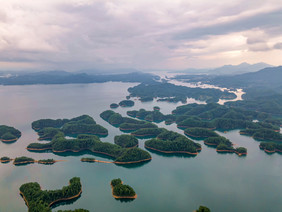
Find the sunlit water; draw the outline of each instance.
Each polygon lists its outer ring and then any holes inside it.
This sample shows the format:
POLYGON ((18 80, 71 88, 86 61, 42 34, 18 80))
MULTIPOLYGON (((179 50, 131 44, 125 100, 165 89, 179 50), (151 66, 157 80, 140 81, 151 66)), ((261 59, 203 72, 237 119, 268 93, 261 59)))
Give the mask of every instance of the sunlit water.
MULTIPOLYGON (((92 116, 97 122, 109 130, 109 135, 101 140, 113 143, 114 136, 122 133, 116 128, 110 125, 99 117, 100 113, 109 108, 110 103, 117 103, 128 95, 127 88, 137 84, 129 83, 109 83, 96 84, 11 86, 0 87, 0 100, 1 104, 0 117, 0 124, 11 125, 21 130, 22 136, 18 141, 12 144, 5 144, 0 142, 0 156, 8 156, 13 158, 19 156, 29 156, 35 159, 50 158, 67 160, 48 166, 37 164, 15 167, 12 163, 6 164, 0 164, 0 212, 12 212, 27 211, 27 207, 19 194, 19 188, 21 184, 34 181, 38 182, 43 189, 58 189, 68 184, 68 180, 75 176, 80 176, 83 187, 83 192, 80 198, 71 204, 58 206, 53 211, 61 209, 85 208, 91 211, 122 211, 181 211, 190 212, 202 205, 206 205, 215 212, 272 211, 282 211, 281 197, 282 193, 282 155, 277 154, 269 155, 259 149, 259 143, 250 137, 240 135, 239 130, 235 130, 221 134, 237 145, 246 147, 248 151, 247 157, 239 157, 234 154, 217 154, 214 148, 205 147, 202 141, 195 141, 202 144, 203 149, 197 157, 190 157, 169 156, 152 153, 152 161, 141 166, 124 167, 111 164, 96 163, 92 164, 79 162, 82 156, 61 156, 50 153, 31 153, 25 149, 28 144, 37 141, 38 136, 31 128, 31 122, 43 118, 70 118, 84 114, 92 116), (129 202, 120 202, 111 196, 110 180, 118 177, 134 188, 138 196, 136 200, 129 202)), ((125 116, 127 110, 137 110, 141 108, 152 110, 153 106, 159 106, 164 114, 168 114, 180 104, 161 102, 149 102, 145 103, 135 100, 135 106, 131 108, 118 108, 114 110, 125 116)), ((167 126, 160 122, 159 126, 179 132, 183 134, 183 131, 176 128, 175 124, 167 126)), ((139 145, 142 149, 145 140, 139 140, 139 145)), ((94 157, 98 159, 109 160, 96 155, 94 157)), ((191 98, 188 103, 196 101, 191 98)))

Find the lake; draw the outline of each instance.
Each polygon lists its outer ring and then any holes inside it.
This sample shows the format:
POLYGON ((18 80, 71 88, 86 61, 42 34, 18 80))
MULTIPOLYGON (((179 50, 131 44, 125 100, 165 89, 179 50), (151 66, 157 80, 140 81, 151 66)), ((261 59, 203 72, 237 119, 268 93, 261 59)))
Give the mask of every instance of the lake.
MULTIPOLYGON (((195 141, 202 144, 202 151, 195 157, 169 156, 151 152, 152 160, 140 166, 123 167, 114 164, 94 163, 80 163, 80 157, 92 156, 88 154, 68 156, 55 155, 51 153, 35 153, 29 152, 25 149, 29 143, 36 142, 38 137, 35 131, 31 130, 31 122, 43 118, 72 118, 84 114, 92 116, 96 122, 109 130, 109 135, 100 140, 113 143, 114 136, 122 134, 119 129, 110 125, 99 117, 100 113, 108 109, 111 103, 117 103, 122 100, 128 95, 127 88, 136 85, 136 83, 126 83, 110 82, 98 84, 48 85, 13 86, 0 86, 0 99, 1 105, 0 116, 1 124, 13 126, 22 132, 22 136, 17 142, 10 144, 0 143, 0 156, 8 156, 12 158, 19 156, 29 156, 35 159, 43 159, 52 158, 65 161, 48 166, 37 164, 16 167, 12 163, 6 164, 0 164, 0 212, 10 212, 27 211, 27 207, 19 194, 19 188, 22 184, 37 181, 44 190, 58 189, 67 185, 70 178, 77 176, 81 178, 83 192, 80 198, 73 202, 57 207, 53 210, 83 208, 93 211, 170 211, 180 211, 191 212, 201 205, 205 205, 215 212, 274 211, 282 211, 282 155, 277 154, 269 155, 259 149, 259 142, 249 137, 240 135, 238 129, 225 133, 217 132, 229 139, 238 146, 242 146, 248 148, 248 156, 239 158, 236 154, 218 154, 215 149, 205 146, 202 141, 195 141), (111 192, 110 181, 118 177, 135 189, 138 198, 129 202, 122 202, 113 198, 111 192)), ((118 108, 114 110, 125 116, 127 110, 137 110, 141 108, 152 110, 154 106, 159 106, 164 114, 168 114, 182 103, 152 102, 142 103, 135 99, 135 106, 130 108, 118 108)), ((160 122, 159 126, 184 134, 182 130, 177 129, 175 124, 167 126, 160 122)), ((109 160, 95 154, 95 159, 104 160, 109 160)), ((139 145, 142 149, 145 140, 140 139, 139 145)), ((188 103, 198 102, 192 99, 188 99, 188 103)))

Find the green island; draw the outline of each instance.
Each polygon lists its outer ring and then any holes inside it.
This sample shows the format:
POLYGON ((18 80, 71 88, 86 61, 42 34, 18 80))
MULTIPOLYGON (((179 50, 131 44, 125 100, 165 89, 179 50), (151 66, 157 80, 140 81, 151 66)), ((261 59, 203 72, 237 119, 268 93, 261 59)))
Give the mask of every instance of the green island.
POLYGON ((3 163, 8 163, 14 159, 12 159, 6 156, 4 156, 0 158, 0 162, 3 163))
POLYGON ((141 128, 143 129, 139 129, 131 133, 134 136, 138 138, 154 138, 156 137, 161 133, 165 131, 168 131, 164 128, 141 128))
POLYGON ((137 147, 138 145, 138 139, 133 136, 133 135, 124 134, 122 135, 118 135, 114 137, 114 143, 124 148, 130 148, 137 147))
POLYGON ((66 201, 78 198, 81 195, 82 191, 82 186, 79 177, 75 177, 71 179, 70 178, 69 185, 65 186, 61 189, 55 190, 41 190, 41 189, 40 185, 36 182, 32 182, 21 185, 20 189, 20 194, 23 198, 28 208, 28 212, 51 212, 51 206, 59 202, 66 201))
POLYGON ((202 138, 215 137, 220 136, 217 133, 211 130, 204 128, 195 127, 191 128, 188 128, 184 130, 185 135, 186 135, 193 138, 202 138))
POLYGON ((57 161, 53 159, 41 159, 37 161, 37 163, 42 164, 50 165, 56 163, 57 161))
POLYGON ((51 119, 42 119, 32 122, 32 128, 37 131, 39 136, 39 140, 51 140, 58 132, 62 132, 67 135, 74 136, 78 134, 89 134, 101 136, 107 136, 108 134, 108 130, 100 125, 97 124, 93 118, 87 115, 83 115, 70 119, 59 119, 55 120, 51 119))
POLYGON ((131 97, 140 97, 140 99, 147 97, 156 98, 161 98, 160 101, 164 101, 175 102, 181 101, 185 103, 187 98, 194 98, 197 100, 211 102, 217 102, 221 97, 232 99, 236 98, 236 94, 229 92, 224 92, 217 89, 213 89, 209 88, 205 89, 197 88, 191 88, 184 86, 175 85, 170 83, 165 83, 156 82, 148 84, 142 83, 134 87, 128 88, 128 92, 129 92, 131 97))
POLYGON ((137 195, 132 187, 128 185, 124 185, 120 178, 116 178, 118 179, 114 179, 111 181, 112 193, 113 197, 116 199, 136 199, 137 197, 137 195))
POLYGON ((4 125, 0 125, 0 140, 5 143, 14 142, 18 140, 21 136, 21 132, 17 129, 16 129, 13 127, 8 126, 4 125))
POLYGON ((23 165, 33 163, 35 163, 35 160, 32 158, 27 157, 23 156, 21 157, 16 157, 14 160, 13 164, 16 165, 23 165))
POLYGON ((232 142, 228 139, 224 137, 220 136, 216 136, 218 137, 209 137, 204 140, 204 143, 209 146, 212 146, 216 147, 216 151, 220 153, 235 153, 240 156, 247 155, 247 149, 243 147, 234 148, 232 142))
POLYGON ((192 141, 186 137, 178 133, 171 131, 164 131, 157 136, 157 138, 155 138, 145 141, 145 148, 147 149, 156 151, 169 154, 182 154, 197 155, 198 153, 201 149, 201 145, 192 141))
POLYGON ((119 105, 115 103, 111 103, 113 104, 110 104, 110 108, 118 108, 119 106, 119 105))
POLYGON ((140 97, 139 101, 140 100, 142 102, 146 102, 153 101, 154 98, 152 97, 140 97))
POLYGON ((195 212, 210 212, 210 209, 205 206, 199 206, 199 210, 198 208, 195 212))
POLYGON ((92 157, 89 157, 85 158, 81 158, 81 162, 87 162, 91 163, 96 162, 96 159, 92 157))
POLYGON ((269 154, 277 152, 278 153, 282 153, 282 145, 281 143, 267 142, 261 142, 259 146, 260 148, 261 149, 265 151, 267 153, 271 153, 269 154))
POLYGON ((131 111, 127 111, 127 115, 131 116, 132 117, 148 121, 153 122, 162 122, 165 118, 165 117, 159 110, 147 111, 145 109, 141 109, 138 111, 135 110, 131 111))
POLYGON ((119 127, 120 130, 123 131, 135 131, 139 129, 146 128, 158 128, 158 126, 152 123, 146 121, 142 121, 131 118, 126 117, 122 117, 119 113, 115 113, 115 112, 111 110, 107 110, 103 112, 100 115, 101 118, 111 124, 111 125, 119 127))
POLYGON ((158 106, 154 106, 153 109, 155 111, 160 111, 160 107, 158 106))
POLYGON ((259 140, 274 141, 278 142, 282 142, 282 134, 278 132, 269 129, 263 128, 259 128, 261 129, 248 129, 242 130, 241 129, 240 134, 244 135, 248 135, 253 137, 254 139, 259 140))
POLYGON ((111 163, 122 164, 139 163, 151 160, 151 156, 148 152, 136 147, 128 149, 115 144, 100 141, 99 137, 94 135, 84 134, 79 134, 76 138, 70 139, 66 139, 64 133, 60 132, 52 138, 51 142, 47 143, 32 143, 28 145, 27 150, 31 151, 40 152, 50 150, 55 153, 72 152, 82 152, 88 150, 94 153, 98 153, 112 157, 115 161, 111 163))
POLYGON ((135 102, 134 104, 134 101, 130 100, 121 100, 123 101, 119 102, 119 105, 122 107, 130 107, 134 106, 135 102))

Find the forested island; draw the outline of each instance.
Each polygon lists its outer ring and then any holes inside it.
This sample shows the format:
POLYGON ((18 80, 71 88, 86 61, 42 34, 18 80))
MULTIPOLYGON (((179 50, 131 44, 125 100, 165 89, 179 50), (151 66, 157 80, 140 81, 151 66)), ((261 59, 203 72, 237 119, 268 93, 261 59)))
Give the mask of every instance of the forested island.
POLYGON ((58 132, 62 132, 66 135, 72 136, 76 136, 78 134, 90 134, 100 136, 107 136, 108 134, 108 130, 100 125, 97 124, 93 118, 87 115, 84 115, 70 119, 42 119, 32 122, 32 128, 37 131, 39 136, 39 140, 51 140, 58 132))
POLYGON ((19 157, 15 158, 13 164, 16 165, 21 165, 33 163, 36 161, 32 158, 28 158, 30 157, 21 156, 23 157, 19 157))
POLYGON ((261 149, 265 151, 267 153, 271 153, 269 154, 277 152, 278 153, 282 153, 282 145, 281 143, 267 142, 261 142, 259 146, 260 148, 261 149))
POLYGON ((17 157, 14 159, 12 159, 8 157, 4 156, 5 157, 1 157, 0 160, 3 163, 7 163, 11 161, 15 161, 12 163, 15 165, 24 165, 36 163, 40 164, 51 165, 57 162, 59 162, 53 159, 44 159, 36 160, 32 158, 24 156, 18 157, 17 157))
POLYGON ((69 186, 65 186, 61 189, 57 190, 46 190, 42 191, 40 185, 36 182, 32 182, 21 185, 20 189, 20 193, 24 200, 28 208, 28 212, 37 212, 42 211, 47 212, 51 212, 51 206, 58 202, 65 201, 66 201, 77 198, 81 195, 82 191, 82 186, 80 180, 80 178, 76 177, 73 178, 69 180, 69 186))
POLYGON ((134 101, 130 100, 124 100, 120 102, 119 101, 119 105, 122 107, 130 107, 134 106, 135 102, 134 104, 134 101))
POLYGON ((13 127, 4 125, 0 125, 0 140, 5 143, 8 143, 17 141, 21 136, 21 132, 17 129, 16 129, 13 127))
POLYGON ((0 158, 0 162, 3 163, 8 163, 14 159, 12 159, 6 156, 4 156, 0 158))
POLYGON ((124 148, 118 145, 100 141, 99 137, 94 135, 80 134, 76 138, 72 139, 66 139, 64 133, 60 132, 52 138, 51 142, 47 143, 32 143, 28 145, 27 149, 30 151, 40 152, 50 150, 55 153, 72 152, 82 152, 88 150, 94 153, 104 154, 113 158, 114 159, 114 163, 118 164, 122 164, 139 163, 151 160, 151 156, 148 152, 143 150, 139 148, 124 148))
POLYGON ((198 153, 201 149, 201 145, 192 141, 186 137, 178 133, 171 131, 168 131, 168 130, 161 133, 156 137, 158 138, 151 139, 146 141, 144 146, 148 149, 164 153, 173 154, 182 154, 197 155, 198 153))
POLYGON ((119 106, 119 105, 115 103, 111 103, 113 104, 110 104, 110 108, 118 108, 119 106))
POLYGON ((153 122, 161 122, 165 119, 165 115, 164 115, 158 110, 157 109, 152 111, 147 111, 144 109, 140 109, 139 111, 135 110, 131 111, 127 111, 127 115, 131 116, 132 117, 148 121, 153 122))
POLYGON ((200 206, 199 209, 196 210, 196 212, 210 212, 210 209, 205 206, 200 206))
POLYGON ((184 131, 185 135, 186 135, 193 138, 204 138, 213 137, 217 137, 218 135, 217 133, 211 130, 204 128, 196 127, 192 127, 194 128, 186 128, 184 131))
POLYGON ((112 194, 115 199, 136 199, 137 197, 137 195, 132 187, 128 185, 124 185, 120 178, 116 179, 111 180, 112 194))
POLYGON ((236 94, 229 92, 224 92, 217 89, 213 89, 191 88, 183 86, 176 85, 169 83, 165 83, 155 82, 153 83, 142 83, 136 86, 132 87, 128 89, 130 96, 135 97, 140 97, 140 99, 157 98, 159 97, 161 101, 176 102, 181 101, 185 103, 187 98, 194 98, 197 100, 209 102, 217 102, 221 97, 232 99, 236 98, 236 94))
POLYGON ((124 148, 130 148, 137 147, 138 145, 138 139, 136 138, 132 135, 129 135, 126 134, 122 135, 118 135, 114 137, 114 143, 124 148))

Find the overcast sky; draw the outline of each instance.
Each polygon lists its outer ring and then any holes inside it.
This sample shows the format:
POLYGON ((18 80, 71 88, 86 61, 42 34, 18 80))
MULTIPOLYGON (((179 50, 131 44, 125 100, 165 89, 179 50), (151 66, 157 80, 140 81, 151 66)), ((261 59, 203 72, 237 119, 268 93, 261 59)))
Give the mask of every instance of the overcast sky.
POLYGON ((152 69, 178 69, 215 67, 227 64, 238 64, 242 62, 254 63, 263 62, 275 65, 281 65, 282 51, 282 5, 281 0, 220 0, 214 1, 204 0, 68 0, 0 0, 0 70, 16 69, 50 70, 57 69, 69 71, 88 69, 94 69, 133 68, 141 70, 152 69))

